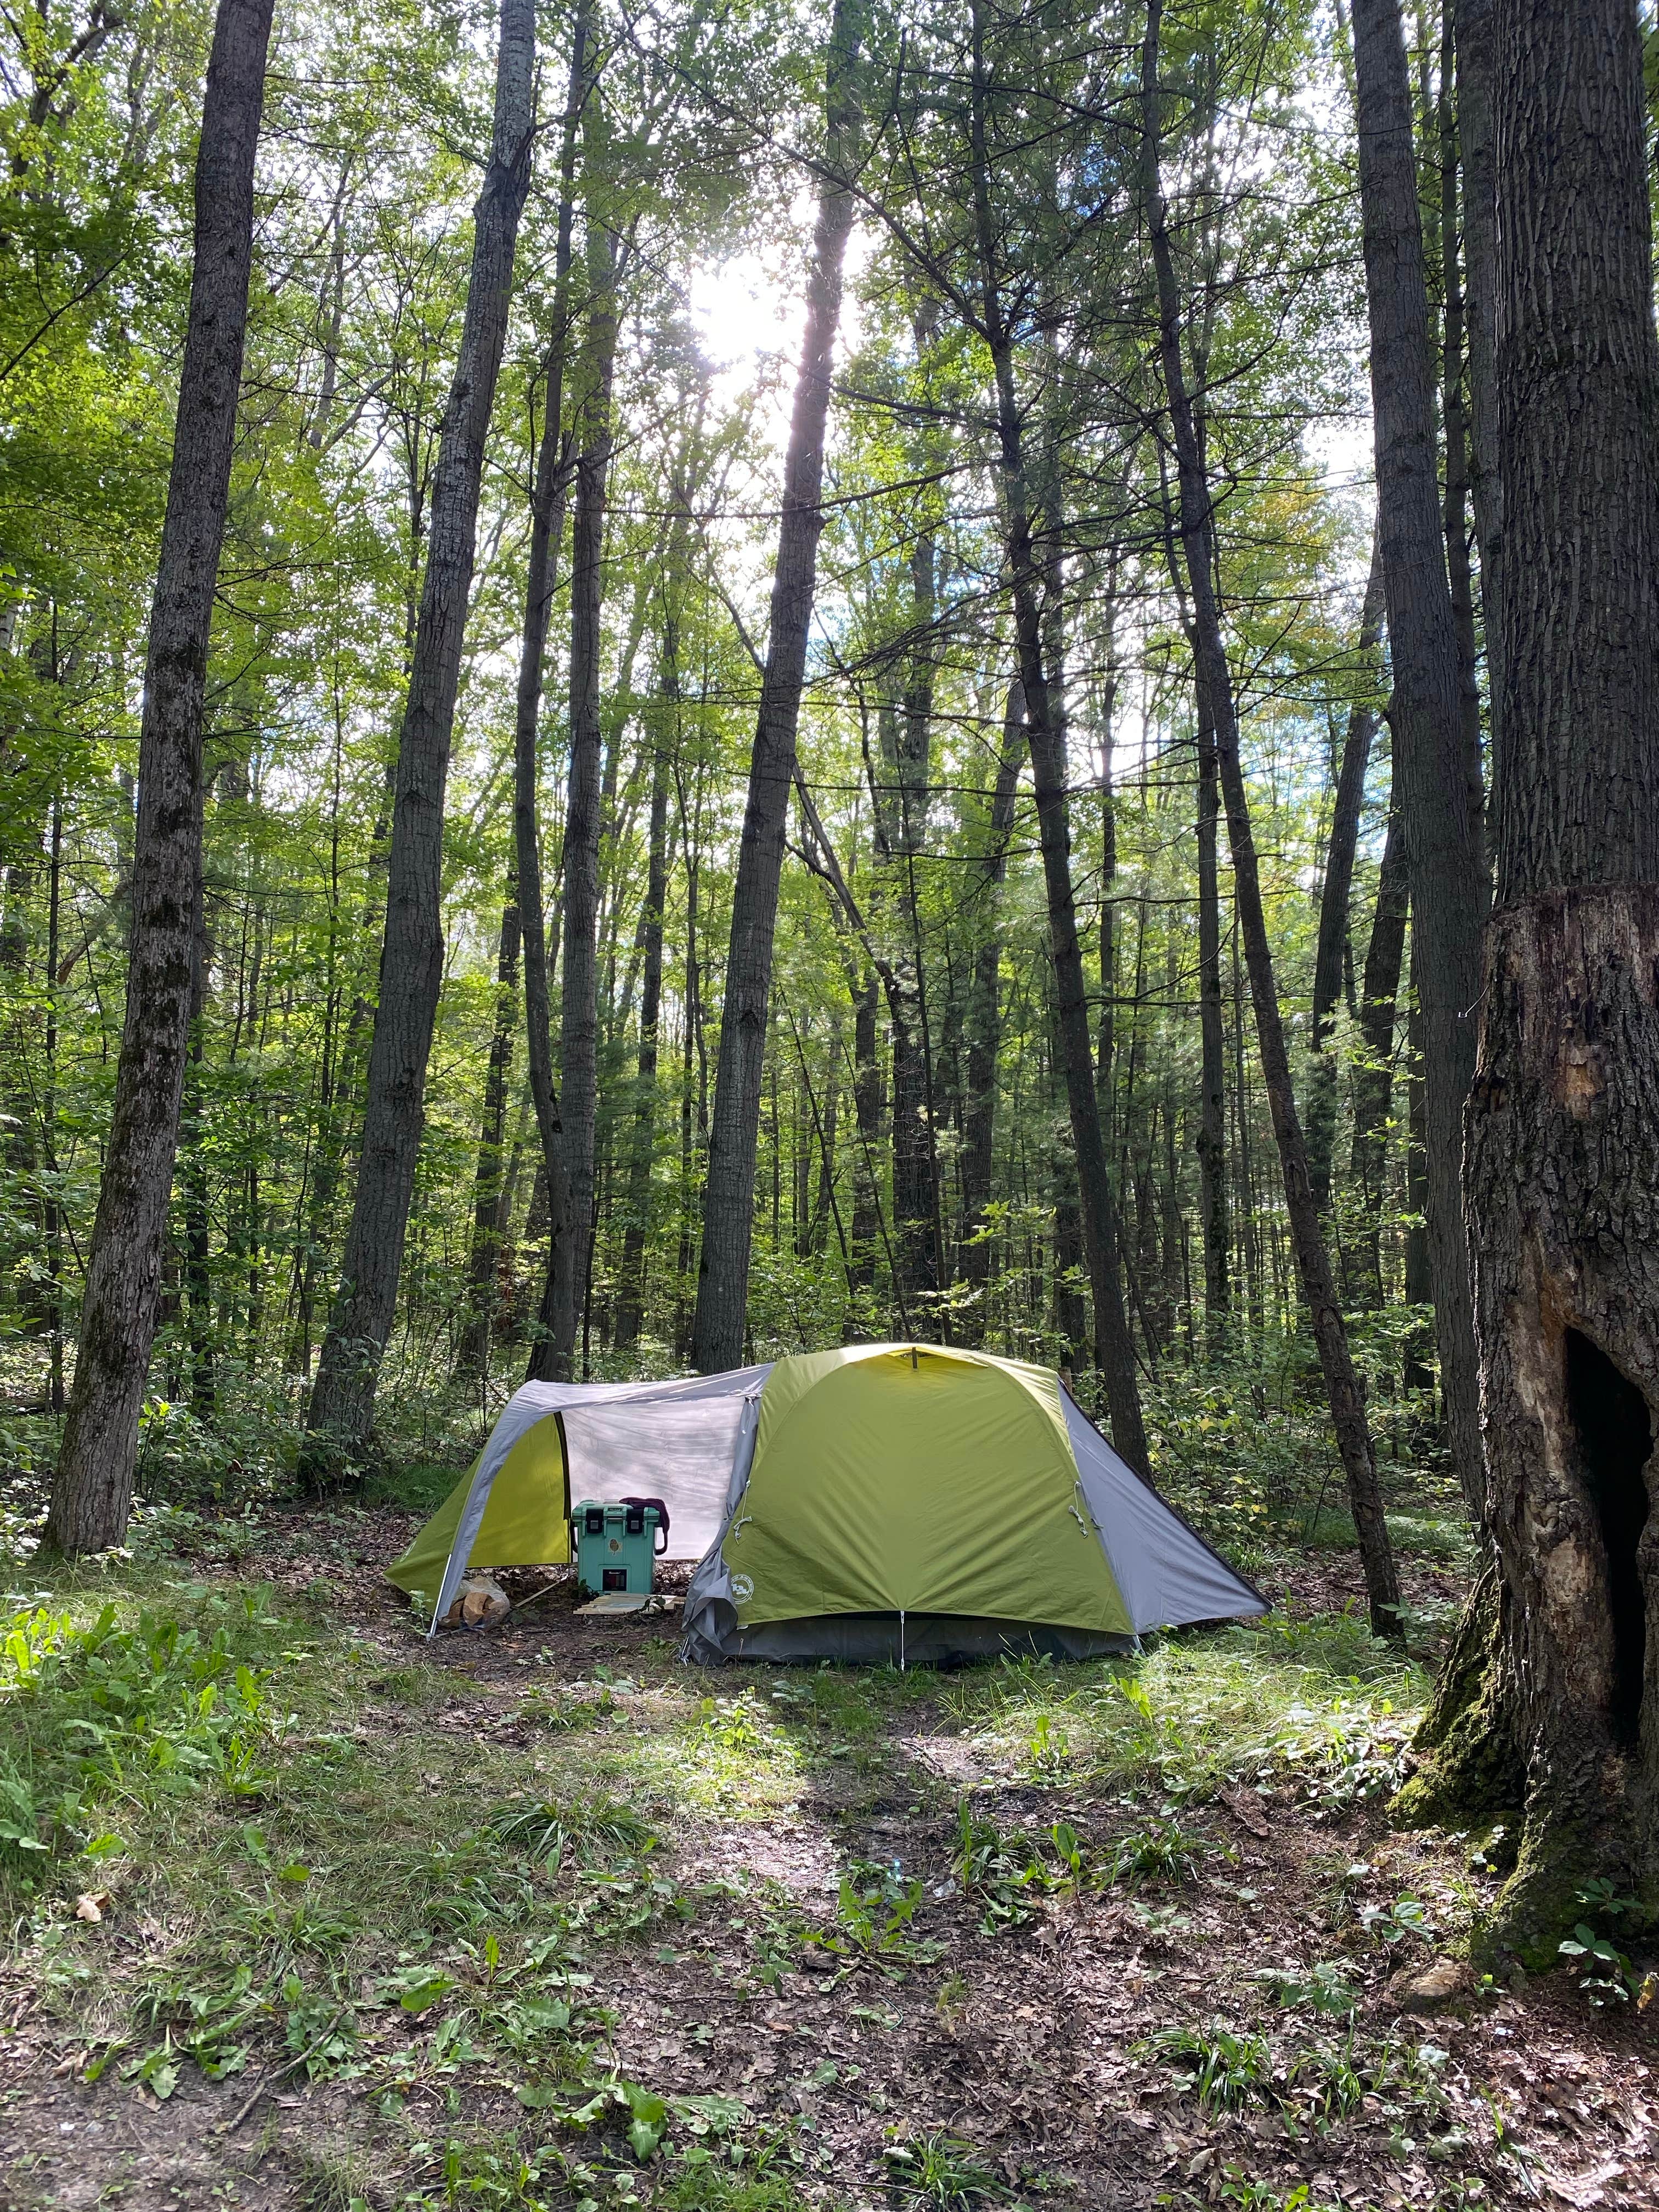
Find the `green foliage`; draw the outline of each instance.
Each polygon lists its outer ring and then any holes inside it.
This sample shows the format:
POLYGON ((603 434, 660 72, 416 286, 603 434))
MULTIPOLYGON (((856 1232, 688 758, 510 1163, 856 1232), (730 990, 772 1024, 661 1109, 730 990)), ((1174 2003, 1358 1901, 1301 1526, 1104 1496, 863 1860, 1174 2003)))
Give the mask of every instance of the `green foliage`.
POLYGON ((981 1933, 991 1935, 1018 1928, 1031 1919, 1044 1899, 1095 1879, 1083 1844, 1069 1822, 1055 1822, 1044 1838, 1036 1838, 1021 1830, 1004 1831, 975 1809, 970 1796, 958 1800, 951 1870, 963 1893, 980 1905, 981 1933))
POLYGON ((1578 1886, 1575 1901, 1585 1910, 1585 1916, 1559 1943, 1558 1955, 1578 1973, 1580 1990, 1595 2008, 1621 2004, 1644 1994, 1644 1983, 1632 1967, 1630 1957, 1606 1934, 1599 1933, 1596 1927, 1640 1915, 1638 1899, 1616 1893, 1616 1885, 1606 1877, 1594 1877, 1578 1886))
MULTIPOLYGON (((148 1378, 140 1495, 213 1522, 283 1488, 345 1239, 385 902, 387 802, 490 92, 488 38, 394 0, 296 17, 272 77, 262 147, 252 321, 209 679, 202 1006, 193 1034, 154 1370, 148 1378)), ((992 364, 959 311, 976 293, 959 23, 871 20, 864 185, 894 223, 850 280, 801 773, 814 793, 826 851, 791 846, 780 890, 748 1320, 757 1357, 862 1336, 945 1334, 1067 1366, 1097 1411, 1074 1172, 1053 1045, 1049 926, 1029 781, 993 819, 1009 663, 1003 522, 983 498, 992 364), (916 1030, 940 1280, 907 1251, 895 1036, 916 1030), (992 1112, 991 1185, 969 1203, 974 1083, 992 1112), (967 1063, 993 1014, 988 1074, 967 1063)), ((195 0, 100 13, 50 0, 8 20, 0 104, 0 1538, 26 1556, 59 1431, 125 1008, 137 709, 187 282, 194 137, 210 12, 195 0)), ((798 201, 802 152, 821 132, 823 21, 758 0, 712 17, 684 0, 653 13, 652 38, 605 46, 604 127, 583 137, 574 178, 577 235, 591 216, 628 240, 605 569, 598 1206, 581 1371, 600 1378, 683 1367, 780 460, 771 311, 807 249, 798 201), (651 823, 665 874, 659 1035, 645 1034, 651 823)), ((1235 1296, 1226 1328, 1204 1313, 1191 1102, 1196 1096, 1188 649, 1156 520, 1165 489, 1146 439, 1121 447, 1121 409, 1145 377, 1149 307, 1133 167, 1115 122, 1122 88, 1073 7, 988 24, 993 191, 1012 298, 1011 373, 1049 488, 1046 527, 1089 589, 1066 595, 1056 647, 1076 744, 1071 828, 1085 960, 1113 1006, 1115 1049, 1102 1062, 1158 1474, 1206 1531, 1249 1560, 1322 1519, 1334 1495, 1327 1419, 1300 1332, 1265 1097, 1244 1048, 1227 1071, 1235 1296), (1112 702, 1137 667, 1144 736, 1135 774, 1114 773, 1112 702), (1034 129, 1010 127, 1006 92, 1036 100, 1034 129)), ((1352 331, 1352 221, 1343 158, 1298 121, 1330 81, 1305 13, 1166 24, 1170 190, 1272 164, 1272 196, 1233 182, 1176 222, 1182 285, 1202 289, 1218 540, 1232 644, 1259 675, 1245 735, 1282 996, 1304 1001, 1312 963, 1310 884, 1323 868, 1331 728, 1381 672, 1352 648, 1357 524, 1326 482, 1314 435, 1364 382, 1352 331), (1217 118, 1241 135, 1215 170, 1217 118)), ((523 1093, 522 1000, 495 969, 510 878, 508 809, 526 483, 544 389, 559 191, 551 137, 539 139, 485 472, 473 597, 444 823, 443 937, 448 951, 374 1451, 355 1471, 374 1501, 425 1510, 474 1452, 521 1372, 548 1252, 523 1093)), ((1455 1544, 1420 1477, 1437 1448, 1403 1297, 1401 1143, 1388 1138, 1384 1189, 1363 1194, 1340 1140, 1335 1223, 1356 1268, 1352 1321, 1402 1535, 1455 1544)), ((554 603, 541 792, 544 833, 556 853, 568 599, 554 603)), ((1059 1715, 1035 1721, 1031 1771, 1055 1781, 1079 1747, 1059 1715)), ((553 115, 569 12, 540 17, 537 60, 553 115)), ((1385 797, 1369 793, 1355 914, 1370 902, 1385 797)), ((574 266, 573 345, 587 327, 586 270, 574 266)))
POLYGON ((593 1801, 565 1805, 546 1801, 530 1806, 501 1809, 488 1824, 502 1844, 520 1850, 556 1872, 574 1847, 576 1863, 589 1868, 643 1859, 659 1848, 659 1839, 634 1806, 604 1795, 593 1801))
POLYGON ((1340 1964, 1330 1960, 1318 1960, 1310 1968, 1270 1967, 1259 1970, 1255 1977, 1282 2007, 1310 2009, 1316 2014, 1352 2018, 1358 2006, 1361 1991, 1340 1964))
POLYGON ((885 2153, 890 2183, 899 2200, 936 2209, 938 2212, 973 2212, 976 2206, 1008 2201, 1013 2194, 998 2179, 971 2143, 949 2133, 936 2131, 928 2134, 906 2136, 888 2143, 885 2153))
POLYGON ((1284 2192, 1270 2182, 1249 2176, 1243 2169, 1230 2164, 1223 2169, 1214 2201, 1224 2205, 1240 2208, 1240 2212, 1331 2212, 1329 2208, 1315 2201, 1306 2184, 1298 2184, 1284 2192))
POLYGON ((198 1623, 144 1609, 126 1626, 115 1603, 106 1604, 89 1624, 41 1605, 14 1614, 0 1643, 0 1712, 5 1716, 7 1747, 0 1751, 0 1881, 9 1899, 56 1885, 66 1863, 81 1858, 89 1869, 122 1848, 120 1837, 106 1823, 106 1808, 206 1787, 245 1802, 259 1801, 273 1780, 269 1758, 287 1731, 288 1719, 268 1694, 273 1671, 248 1659, 271 1651, 272 1620, 252 1594, 236 1605, 203 1591, 198 1623))
POLYGON ((1441 2122, 1446 2102, 1441 2079, 1449 2055, 1443 2046, 1386 2039, 1374 2044, 1362 2039, 1352 2022, 1339 2042, 1316 2042, 1287 2052, 1277 2050, 1266 2036, 1217 2018, 1203 2025, 1179 2023, 1158 2031, 1137 2048, 1145 2055, 1159 2057, 1173 2068, 1181 2087, 1207 2113, 1233 2112, 1257 2107, 1280 2112, 1289 2122, 1321 2134, 1369 2104, 1394 2122, 1396 2133, 1431 2131, 1441 2122))
POLYGON ((1143 1827, 1126 1832, 1118 1840, 1112 1857, 1111 1878, 1136 1888, 1147 1881, 1181 1885, 1196 1875, 1199 1861, 1207 1849, 1203 1838, 1170 1818, 1151 1820, 1143 1827))
MULTIPOLYGON (((1253 1340, 1212 1351, 1195 1370, 1166 1364, 1146 1393, 1146 1410, 1160 1484, 1211 1541, 1248 1567, 1276 1544, 1315 1542, 1350 1549, 1357 1540, 1345 1505, 1312 1340, 1299 1329, 1264 1331, 1253 1340)), ((1422 1331, 1424 1316, 1417 1309, 1393 1305, 1386 1313, 1349 1316, 1356 1362, 1369 1375, 1373 1403, 1381 1401, 1376 1433, 1385 1483, 1409 1469, 1417 1486, 1433 1426, 1432 1401, 1401 1385, 1401 1337, 1422 1331)), ((1422 1512, 1389 1514, 1390 1534, 1402 1553, 1461 1559, 1468 1555, 1468 1528, 1459 1504, 1448 1492, 1444 1517, 1422 1512)))
POLYGON ((1198 1800, 1232 1784, 1289 1791, 1322 1820, 1391 1794, 1403 1775, 1422 1677, 1394 1650, 1370 1639, 1363 1619, 1351 1615, 1301 1619, 1273 1613, 1258 1627, 1234 1629, 1200 1639, 1170 1638, 1140 1661, 1106 1669, 1021 1662, 954 1681, 943 1692, 949 1708, 971 1729, 978 1755, 1029 1776, 1030 1747, 1043 1717, 1066 1735, 1068 1778, 1095 1788, 1156 1792, 1166 1803, 1198 1800))
POLYGON ((1206 2027, 1174 2025, 1157 2032, 1145 2047, 1183 2069, 1176 2076, 1206 2112, 1234 2112, 1251 2105, 1275 2102, 1274 2060, 1266 2039, 1231 2027, 1217 2019, 1206 2027))
POLYGON ((860 1860, 842 1874, 838 1887, 836 1919, 832 1928, 802 1931, 807 1946, 848 1965, 868 1962, 888 1979, 902 1980, 907 1966, 933 1962, 942 1954, 945 1946, 936 1940, 917 1936, 914 1924, 923 1901, 923 1886, 919 1880, 904 1878, 898 1861, 886 1867, 860 1860))
POLYGON ((1432 1942, 1435 1930, 1426 1905, 1413 1895, 1402 1893, 1391 1905, 1371 1902, 1359 1906, 1361 1926, 1379 1942, 1390 1948, 1402 1945, 1408 1937, 1432 1942))

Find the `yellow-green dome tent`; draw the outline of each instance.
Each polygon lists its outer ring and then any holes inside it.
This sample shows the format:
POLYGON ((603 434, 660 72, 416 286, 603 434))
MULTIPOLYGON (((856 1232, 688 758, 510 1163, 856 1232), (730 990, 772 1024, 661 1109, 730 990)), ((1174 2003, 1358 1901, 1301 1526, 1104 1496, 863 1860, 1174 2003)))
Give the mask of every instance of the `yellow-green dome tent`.
POLYGON ((685 1598, 686 1656, 701 1660, 829 1656, 935 1662, 1000 1650, 1038 1649, 1073 1656, 1121 1647, 1147 1628, 1261 1612, 1263 1601, 1101 1437, 1053 1370, 969 1350, 919 1345, 862 1345, 793 1358, 726 1375, 635 1385, 526 1385, 508 1405, 475 1468, 390 1572, 441 1615, 466 1568, 568 1559, 571 1497, 661 1496, 671 1508, 671 1556, 702 1556, 685 1598))

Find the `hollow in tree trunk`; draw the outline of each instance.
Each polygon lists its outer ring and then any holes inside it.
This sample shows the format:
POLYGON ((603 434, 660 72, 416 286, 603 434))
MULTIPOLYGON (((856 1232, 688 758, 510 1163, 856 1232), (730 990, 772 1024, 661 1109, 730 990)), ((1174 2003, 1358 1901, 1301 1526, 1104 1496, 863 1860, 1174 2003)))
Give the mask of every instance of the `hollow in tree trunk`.
POLYGON ((1496 910, 1488 928, 1479 1060, 1467 1115, 1466 1189, 1492 1566, 1434 1717, 1431 1760, 1403 1808, 1420 1814, 1522 1810, 1521 1851, 1489 1929, 1534 1964, 1553 1963, 1558 1938, 1585 1912, 1575 1893, 1586 1876, 1606 1877, 1659 1914, 1659 1516, 1650 1512, 1659 1375, 1659 787, 1651 769, 1659 711, 1659 343, 1654 325, 1641 39, 1632 0, 1533 1, 1498 12, 1494 28, 1497 454, 1504 513, 1496 910))

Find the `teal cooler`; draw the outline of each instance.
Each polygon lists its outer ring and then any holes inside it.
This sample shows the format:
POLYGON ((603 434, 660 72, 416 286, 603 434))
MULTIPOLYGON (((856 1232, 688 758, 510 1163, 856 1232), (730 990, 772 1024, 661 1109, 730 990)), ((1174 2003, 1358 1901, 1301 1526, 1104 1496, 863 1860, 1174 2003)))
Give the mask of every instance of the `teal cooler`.
POLYGON ((614 1502, 580 1501, 573 1508, 578 1585, 590 1595, 622 1592, 647 1595, 653 1590, 654 1559, 667 1548, 668 1514, 661 1501, 631 1499, 614 1502))

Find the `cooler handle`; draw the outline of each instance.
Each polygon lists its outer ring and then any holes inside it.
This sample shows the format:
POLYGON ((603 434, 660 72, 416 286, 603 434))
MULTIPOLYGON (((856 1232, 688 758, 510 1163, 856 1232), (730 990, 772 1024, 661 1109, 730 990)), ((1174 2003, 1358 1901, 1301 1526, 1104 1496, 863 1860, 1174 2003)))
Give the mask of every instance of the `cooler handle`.
POLYGON ((655 1509, 659 1517, 654 1555, 659 1558, 665 1553, 670 1524, 670 1514, 665 1504, 660 1498, 626 1497, 620 1501, 625 1505, 655 1509))

